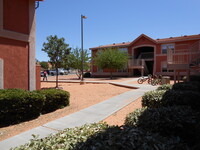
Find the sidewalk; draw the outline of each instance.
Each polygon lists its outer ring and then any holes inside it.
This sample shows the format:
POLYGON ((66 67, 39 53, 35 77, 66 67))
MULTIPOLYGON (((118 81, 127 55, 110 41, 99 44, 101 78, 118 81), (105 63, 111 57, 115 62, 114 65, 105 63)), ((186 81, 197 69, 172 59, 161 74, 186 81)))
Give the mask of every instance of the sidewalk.
POLYGON ((72 128, 74 127, 83 125, 87 123, 91 123, 98 122, 106 118, 134 101, 143 95, 146 92, 158 88, 150 85, 140 84, 142 85, 134 84, 126 84, 129 82, 137 80, 135 79, 127 81, 123 82, 110 82, 110 84, 118 85, 119 86, 123 86, 131 88, 139 88, 121 94, 113 97, 107 100, 89 107, 84 109, 80 111, 66 116, 43 125, 20 134, 0 142, 0 149, 3 150, 8 150, 12 147, 14 147, 25 144, 26 143, 32 138, 32 134, 37 135, 41 138, 48 136, 50 134, 54 134, 66 128, 72 128))

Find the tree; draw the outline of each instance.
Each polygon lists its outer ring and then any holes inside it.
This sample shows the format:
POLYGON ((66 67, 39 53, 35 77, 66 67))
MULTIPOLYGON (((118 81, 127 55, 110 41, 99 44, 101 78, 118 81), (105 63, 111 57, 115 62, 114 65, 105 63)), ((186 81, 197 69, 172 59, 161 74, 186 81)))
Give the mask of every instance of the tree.
MULTIPOLYGON (((77 69, 77 72, 76 73, 79 79, 81 79, 81 74, 82 76, 81 72, 82 66, 82 56, 81 58, 82 50, 79 48, 75 48, 70 54, 67 59, 67 63, 69 67, 76 69, 77 69)), ((89 67, 89 62, 90 58, 87 50, 84 50, 83 53, 83 70, 88 70, 90 66, 89 67)))
POLYGON ((43 61, 41 62, 40 63, 41 67, 46 70, 48 69, 48 62, 43 61))
POLYGON ((65 39, 63 38, 58 38, 57 35, 51 36, 53 35, 51 35, 47 37, 47 43, 44 42, 43 45, 42 51, 46 52, 47 53, 49 58, 50 58, 50 63, 51 63, 54 68, 55 66, 56 72, 56 88, 58 88, 58 68, 63 66, 63 61, 66 60, 67 56, 70 52, 71 48, 68 46, 70 45, 65 43, 65 39))
POLYGON ((127 65, 128 60, 128 56, 127 53, 121 52, 120 50, 111 48, 106 48, 108 49, 101 50, 97 52, 97 56, 94 58, 95 64, 96 65, 100 68, 103 69, 109 69, 110 71, 110 77, 112 80, 112 74, 114 69, 122 69, 126 67, 127 65))

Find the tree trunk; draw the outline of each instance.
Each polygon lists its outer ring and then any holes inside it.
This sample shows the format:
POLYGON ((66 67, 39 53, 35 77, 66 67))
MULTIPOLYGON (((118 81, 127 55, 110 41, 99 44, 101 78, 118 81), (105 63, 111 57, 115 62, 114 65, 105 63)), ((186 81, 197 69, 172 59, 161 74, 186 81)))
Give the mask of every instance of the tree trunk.
POLYGON ((58 88, 58 68, 56 66, 56 88, 58 88))
POLYGON ((76 74, 79 80, 80 78, 81 80, 81 74, 79 70, 78 71, 77 69, 76 74))
POLYGON ((110 79, 114 78, 113 77, 112 71, 111 69, 110 75, 110 79))

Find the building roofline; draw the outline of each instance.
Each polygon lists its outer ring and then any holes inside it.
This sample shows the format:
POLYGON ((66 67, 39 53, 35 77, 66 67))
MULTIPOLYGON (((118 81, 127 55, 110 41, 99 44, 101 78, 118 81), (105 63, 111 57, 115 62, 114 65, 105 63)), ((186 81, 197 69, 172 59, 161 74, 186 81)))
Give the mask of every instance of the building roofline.
POLYGON ((200 39, 200 34, 195 34, 197 35, 186 35, 178 37, 173 37, 160 39, 156 39, 157 43, 164 43, 175 42, 188 41, 192 40, 196 40, 200 39))
POLYGON ((141 38, 142 37, 144 37, 148 39, 156 44, 168 43, 177 42, 186 41, 195 40, 199 40, 200 38, 200 34, 192 35, 186 35, 178 37, 174 37, 159 39, 153 39, 144 34, 141 34, 141 35, 131 42, 116 43, 108 45, 104 45, 97 47, 90 48, 90 50, 93 50, 103 48, 118 47, 127 47, 131 45, 141 38))
POLYGON ((128 47, 130 43, 131 42, 124 42, 122 43, 115 43, 107 45, 103 45, 98 47, 88 48, 91 50, 99 49, 106 48, 119 47, 128 47))
POLYGON ((141 38, 144 37, 148 39, 154 43, 158 44, 157 43, 157 41, 144 34, 141 34, 141 35, 131 42, 130 45, 131 45, 137 41, 141 38))

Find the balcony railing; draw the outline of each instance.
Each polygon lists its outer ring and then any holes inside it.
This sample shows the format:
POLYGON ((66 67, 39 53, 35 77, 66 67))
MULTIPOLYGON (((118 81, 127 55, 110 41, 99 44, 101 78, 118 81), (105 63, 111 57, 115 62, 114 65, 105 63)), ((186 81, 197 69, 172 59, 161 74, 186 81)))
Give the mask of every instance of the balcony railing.
POLYGON ((184 49, 174 50, 168 49, 167 54, 167 58, 168 64, 188 64, 193 63, 200 59, 200 42, 197 42, 189 48, 188 49, 184 49))
POLYGON ((143 67, 144 65, 144 59, 129 59, 128 66, 131 67, 143 67))
POLYGON ((167 59, 168 63, 171 64, 186 64, 196 60, 200 58, 200 51, 198 52, 197 50, 196 52, 188 50, 179 50, 174 52, 169 50, 168 52, 167 59))

